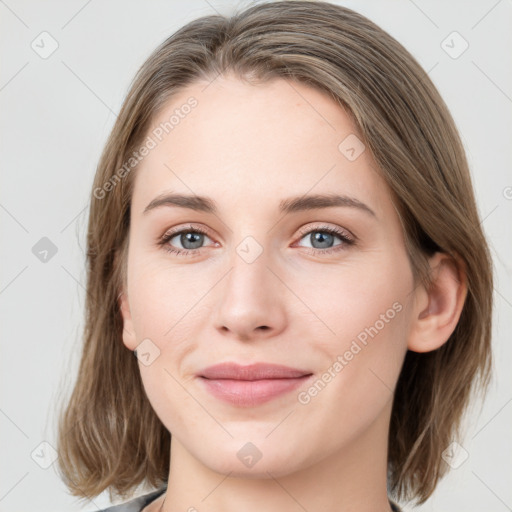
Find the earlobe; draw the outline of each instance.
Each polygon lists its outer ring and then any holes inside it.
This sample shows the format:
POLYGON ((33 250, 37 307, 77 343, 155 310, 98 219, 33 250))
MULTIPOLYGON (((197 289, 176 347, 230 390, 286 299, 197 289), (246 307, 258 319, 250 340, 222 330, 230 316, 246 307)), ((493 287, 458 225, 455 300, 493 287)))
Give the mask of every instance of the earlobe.
POLYGON ((118 299, 118 303, 120 311, 122 316, 123 322, 123 329, 122 336, 124 345, 129 349, 133 351, 137 346, 130 309, 126 293, 124 291, 119 294, 118 299))
POLYGON ((415 352, 429 352, 437 349, 447 341, 457 326, 464 304, 467 293, 467 287, 463 261, 455 259, 445 253, 437 252, 429 261, 431 269, 431 284, 428 290, 423 286, 418 287, 415 298, 415 309, 408 341, 408 349, 415 352))

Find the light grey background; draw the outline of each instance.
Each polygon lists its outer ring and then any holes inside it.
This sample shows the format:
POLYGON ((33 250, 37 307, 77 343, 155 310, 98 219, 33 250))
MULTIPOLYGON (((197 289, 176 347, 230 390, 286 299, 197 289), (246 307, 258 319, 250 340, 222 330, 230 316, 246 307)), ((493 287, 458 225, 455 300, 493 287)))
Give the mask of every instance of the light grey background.
MULTIPOLYGON (((228 15, 239 2, 195 1, 59 1, 48 2, 0 0, 2 54, 0 76, 2 179, 0 190, 1 253, 0 300, 2 317, 0 430, 1 434, 0 505, 1 512, 24 510, 52 511, 97 510, 110 504, 105 494, 81 505, 69 494, 55 472, 56 463, 45 470, 39 465, 51 462, 51 445, 55 446, 55 409, 62 389, 68 389, 76 378, 84 301, 84 249, 89 194, 97 161, 134 73, 157 44, 188 21, 217 11, 228 15), (44 263, 31 250, 44 236, 50 239, 58 251, 44 263), (44 59, 39 54, 51 49, 52 38, 59 44, 55 52, 44 59)), ((512 309, 510 222, 512 215, 511 135, 512 131, 512 70, 510 65, 512 6, 511 0, 454 1, 396 0, 342 1, 338 2, 364 14, 395 36, 422 63, 445 99, 458 125, 470 162, 479 209, 492 249, 496 273, 494 338, 495 372, 491 389, 483 408, 475 407, 467 423, 468 434, 464 446, 470 457, 441 482, 434 496, 417 511, 512 511, 511 469, 512 465, 512 392, 510 367, 512 352, 510 340, 512 309), (470 45, 457 59, 444 51, 459 52, 463 41, 451 32, 457 31, 470 45)))

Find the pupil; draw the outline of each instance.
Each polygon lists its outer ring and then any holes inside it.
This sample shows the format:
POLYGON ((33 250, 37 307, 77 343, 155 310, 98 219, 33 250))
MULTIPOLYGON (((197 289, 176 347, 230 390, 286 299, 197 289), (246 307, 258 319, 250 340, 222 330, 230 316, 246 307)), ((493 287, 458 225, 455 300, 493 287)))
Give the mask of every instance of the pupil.
POLYGON ((325 248, 330 246, 329 242, 331 242, 332 237, 333 236, 329 234, 324 232, 316 232, 315 234, 311 235, 313 237, 313 241, 318 242, 321 244, 321 248, 325 248))
POLYGON ((200 247, 204 235, 200 233, 193 233, 189 232, 181 235, 181 239, 180 241, 183 246, 187 249, 195 249, 200 247), (193 246, 188 246, 189 243, 193 244, 191 245, 193 246), (195 236, 197 239, 194 241, 195 236))

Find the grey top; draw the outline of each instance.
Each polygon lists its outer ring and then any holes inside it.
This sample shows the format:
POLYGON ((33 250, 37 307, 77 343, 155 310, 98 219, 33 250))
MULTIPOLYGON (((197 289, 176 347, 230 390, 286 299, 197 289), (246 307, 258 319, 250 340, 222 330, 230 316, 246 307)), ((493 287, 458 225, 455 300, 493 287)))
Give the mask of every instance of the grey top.
MULTIPOLYGON (((141 512, 143 509, 145 507, 164 493, 167 487, 165 485, 164 487, 151 493, 141 496, 130 501, 126 503, 111 507, 98 512, 141 512)), ((389 501, 393 512, 402 512, 397 504, 390 500, 389 501)))

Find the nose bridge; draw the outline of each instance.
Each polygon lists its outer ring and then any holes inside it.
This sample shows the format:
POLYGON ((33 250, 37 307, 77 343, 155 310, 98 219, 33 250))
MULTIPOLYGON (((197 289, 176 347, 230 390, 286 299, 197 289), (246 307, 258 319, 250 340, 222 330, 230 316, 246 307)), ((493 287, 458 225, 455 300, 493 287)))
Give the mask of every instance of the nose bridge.
MULTIPOLYGON (((271 250, 272 242, 272 238, 275 234, 275 230, 269 232, 266 222, 256 222, 253 215, 239 215, 235 222, 231 226, 232 231, 230 243, 231 247, 229 262, 231 270, 230 274, 230 279, 235 286, 238 281, 244 281, 248 286, 256 285, 259 280, 264 280, 270 272, 267 267, 272 265, 273 256, 271 250)), ((254 212, 255 206, 253 202, 249 202, 245 207, 249 206, 248 211, 254 212)))
POLYGON ((240 299, 244 301, 251 300, 258 300, 261 293, 269 294, 273 287, 271 281, 272 274, 268 268, 271 264, 272 256, 269 248, 265 241, 259 242, 251 235, 243 238, 241 242, 235 247, 231 255, 230 262, 231 271, 227 281, 229 289, 229 293, 232 293, 240 299))
POLYGON ((240 243, 234 247, 230 258, 229 265, 231 270, 224 281, 216 310, 215 321, 217 328, 228 330, 239 337, 246 339, 255 334, 255 329, 263 327, 275 333, 282 326, 284 319, 284 308, 280 302, 279 281, 269 268, 272 264, 272 255, 268 245, 269 238, 261 242, 251 235, 244 237, 240 243))

